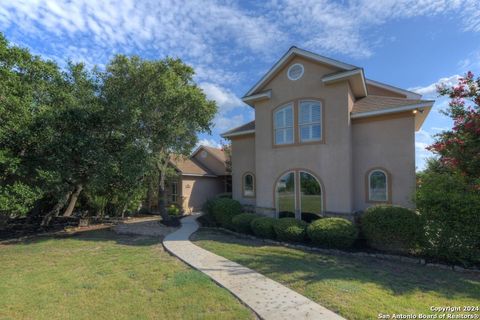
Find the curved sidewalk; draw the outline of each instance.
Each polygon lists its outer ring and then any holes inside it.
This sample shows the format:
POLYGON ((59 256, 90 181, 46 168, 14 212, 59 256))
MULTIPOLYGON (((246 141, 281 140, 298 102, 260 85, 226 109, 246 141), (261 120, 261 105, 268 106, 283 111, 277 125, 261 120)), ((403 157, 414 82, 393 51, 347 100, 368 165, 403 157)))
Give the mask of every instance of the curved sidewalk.
POLYGON ((269 320, 292 319, 298 320, 303 319, 319 319, 338 320, 344 318, 284 286, 250 269, 201 248, 189 241, 189 236, 199 228, 196 218, 200 215, 193 215, 182 219, 182 228, 164 237, 163 245, 168 251, 199 271, 203 272, 223 287, 227 289, 239 299, 253 310, 263 319, 269 320))

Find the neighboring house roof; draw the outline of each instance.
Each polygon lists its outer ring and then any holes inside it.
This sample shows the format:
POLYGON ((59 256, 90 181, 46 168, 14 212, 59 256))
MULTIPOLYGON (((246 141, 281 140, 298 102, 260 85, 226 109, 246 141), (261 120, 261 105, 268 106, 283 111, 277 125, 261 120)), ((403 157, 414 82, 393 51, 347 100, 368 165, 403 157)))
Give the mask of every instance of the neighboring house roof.
POLYGON ((171 156, 170 161, 171 164, 184 175, 203 176, 208 176, 215 177, 217 176, 194 159, 189 158, 181 156, 171 156))
POLYGON ((225 152, 221 149, 211 147, 207 146, 200 146, 188 157, 171 155, 170 162, 182 175, 216 177, 219 175, 226 175, 226 157, 225 152), (201 157, 196 157, 196 156, 200 150, 206 150, 212 157, 216 159, 214 162, 206 162, 202 161, 201 157))
POLYGON ((252 121, 230 130, 226 132, 221 135, 223 138, 232 137, 240 135, 243 135, 256 132, 255 131, 255 120, 252 121))

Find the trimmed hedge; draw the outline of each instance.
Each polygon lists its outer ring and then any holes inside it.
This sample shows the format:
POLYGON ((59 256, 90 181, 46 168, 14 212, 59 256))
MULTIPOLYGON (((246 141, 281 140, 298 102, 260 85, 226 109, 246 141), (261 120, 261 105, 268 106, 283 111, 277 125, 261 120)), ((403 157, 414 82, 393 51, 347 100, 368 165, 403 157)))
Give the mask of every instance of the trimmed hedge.
POLYGON ((232 219, 233 217, 242 213, 242 205, 238 201, 226 198, 219 198, 214 200, 212 207, 212 213, 216 221, 223 227, 231 229, 232 227, 232 219))
POLYGON ((275 239, 276 234, 273 226, 276 221, 276 219, 269 217, 258 217, 254 219, 253 219, 250 224, 251 229, 254 235, 259 237, 271 239, 275 239))
POLYGON ((277 237, 279 240, 286 241, 300 242, 305 240, 307 223, 303 221, 292 218, 281 218, 276 220, 273 226, 277 237))
POLYGON ((331 248, 337 248, 342 249, 351 247, 358 235, 358 232, 355 226, 348 220, 341 218, 325 218, 316 220, 307 226, 307 234, 314 244, 331 248))
POLYGON ((238 215, 237 215, 232 218, 232 226, 235 231, 242 233, 251 234, 252 230, 250 226, 251 222, 258 217, 258 215, 251 213, 243 213, 238 215))
POLYGON ((419 216, 413 211, 409 209, 397 206, 385 205, 379 205, 367 209, 361 219, 361 226, 363 233, 367 240, 370 246, 377 249, 395 252, 410 252, 418 246, 422 234, 423 226, 419 216))

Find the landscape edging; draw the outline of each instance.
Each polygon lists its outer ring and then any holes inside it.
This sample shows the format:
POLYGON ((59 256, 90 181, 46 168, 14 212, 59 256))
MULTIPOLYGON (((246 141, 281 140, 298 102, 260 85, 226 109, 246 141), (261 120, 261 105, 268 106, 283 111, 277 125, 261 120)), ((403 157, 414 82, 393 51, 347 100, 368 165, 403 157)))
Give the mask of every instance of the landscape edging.
POLYGON ((221 227, 206 227, 202 226, 203 229, 219 230, 236 236, 242 238, 253 240, 261 241, 268 244, 277 245, 297 249, 322 253, 345 256, 355 256, 376 258, 389 261, 399 261, 414 264, 420 264, 425 266, 465 273, 476 273, 480 274, 480 269, 470 269, 455 265, 452 266, 443 264, 426 262, 425 258, 418 258, 401 256, 397 255, 377 253, 359 252, 351 252, 334 249, 329 249, 309 246, 278 241, 269 239, 261 238, 251 235, 240 233, 221 227))

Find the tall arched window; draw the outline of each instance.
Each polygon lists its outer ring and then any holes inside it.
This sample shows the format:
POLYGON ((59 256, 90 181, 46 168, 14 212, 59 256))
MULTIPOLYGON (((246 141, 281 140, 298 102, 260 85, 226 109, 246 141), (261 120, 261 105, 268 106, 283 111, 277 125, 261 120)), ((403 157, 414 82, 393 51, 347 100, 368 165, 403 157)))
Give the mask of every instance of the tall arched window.
POLYGON ((388 178, 389 180, 388 174, 386 171, 379 169, 374 169, 369 172, 368 177, 368 200, 378 202, 385 202, 389 201, 389 183, 388 178))
POLYGON ((295 172, 291 171, 283 175, 278 181, 276 185, 276 201, 277 215, 279 218, 288 217, 295 217, 296 207, 296 199, 295 176, 295 172))
POLYGON ((294 141, 294 134, 293 105, 289 104, 283 107, 282 107, 274 113, 274 140, 275 144, 279 145, 286 144, 292 144, 294 141))
POLYGON ((323 204, 322 197, 322 193, 321 186, 319 182, 313 175, 309 173, 304 171, 300 171, 300 200, 299 202, 301 215, 301 219, 305 221, 310 222, 314 220, 319 219, 322 213, 323 204))
POLYGON ((243 196, 246 197, 254 197, 255 195, 255 182, 254 175, 250 173, 246 173, 243 177, 243 196))
POLYGON ((317 178, 308 172, 301 170, 296 170, 285 173, 277 182, 275 187, 276 205, 277 216, 280 218, 285 217, 295 217, 310 222, 319 218, 323 211, 323 197, 321 185, 317 178))

